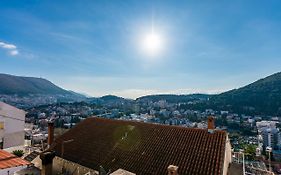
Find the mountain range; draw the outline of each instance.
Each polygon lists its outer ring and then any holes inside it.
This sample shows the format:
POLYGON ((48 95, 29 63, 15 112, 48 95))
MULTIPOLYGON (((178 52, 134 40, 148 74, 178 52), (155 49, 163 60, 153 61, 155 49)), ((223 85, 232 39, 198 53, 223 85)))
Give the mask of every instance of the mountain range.
POLYGON ((22 108, 27 108, 39 105, 46 104, 61 102, 69 102, 82 101, 86 99, 84 95, 71 91, 66 90, 57 86, 51 82, 47 80, 42 78, 28 77, 17 76, 6 74, 0 74, 0 100, 15 106, 22 108))
MULTIPOLYGON (((219 94, 215 94, 211 95, 207 94, 191 94, 185 95, 163 94, 143 96, 136 99, 135 102, 145 102, 150 101, 155 102, 161 100, 165 100, 171 103, 184 103, 192 101, 196 101, 198 103, 190 103, 187 108, 202 109, 210 108, 218 110, 228 110, 234 112, 239 112, 249 114, 262 114, 281 115, 281 72, 279 72, 254 82, 246 86, 219 94)), ((61 101, 74 101, 78 100, 80 101, 87 100, 85 101, 98 100, 105 103, 110 102, 110 103, 120 101, 124 102, 128 99, 111 95, 104 96, 99 98, 86 98, 85 96, 75 92, 66 90, 59 87, 47 80, 42 78, 27 77, 23 77, 5 74, 0 74, 0 96, 38 96, 51 96, 60 99, 65 99, 61 101)))
POLYGON ((144 96, 136 99, 142 101, 154 101, 165 100, 168 102, 173 102, 177 103, 191 101, 199 101, 199 103, 192 103, 187 105, 186 108, 203 110, 208 108, 218 110, 227 110, 233 112, 248 114, 257 115, 281 115, 281 72, 279 72, 264 78, 263 78, 241 88, 235 89, 218 94, 209 95, 205 94, 176 95, 154 95, 144 96))
POLYGON ((157 95, 149 95, 140 97, 136 99, 137 101, 144 102, 150 101, 155 102, 162 100, 164 100, 170 103, 180 103, 189 102, 193 100, 206 100, 213 95, 205 94, 190 94, 184 95, 166 94, 159 94, 157 95))
POLYGON ((242 87, 238 89, 234 89, 211 97, 209 103, 211 106, 215 106, 221 109, 228 109, 234 111, 243 111, 250 114, 262 114, 281 115, 281 72, 279 72, 254 82, 246 86, 242 87))
POLYGON ((73 94, 69 91, 63 89, 55 85, 51 82, 47 80, 42 78, 26 77, 17 76, 5 74, 0 74, 0 83, 1 81, 0 88, 0 94, 12 95, 15 94, 22 96, 33 94, 55 95, 70 95, 73 94))

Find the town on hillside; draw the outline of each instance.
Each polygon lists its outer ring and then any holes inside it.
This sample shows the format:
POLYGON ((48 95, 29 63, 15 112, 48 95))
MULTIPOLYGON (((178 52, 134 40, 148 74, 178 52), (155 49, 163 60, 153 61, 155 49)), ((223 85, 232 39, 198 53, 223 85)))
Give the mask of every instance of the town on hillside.
MULTIPOLYGON (((165 148, 169 139, 178 138, 179 143, 184 144, 179 147, 186 147, 186 153, 176 152, 178 148, 166 147, 176 151, 170 159, 164 160, 164 156, 171 156, 168 151, 161 156, 163 161, 159 169, 152 169, 146 171, 159 171, 164 173, 168 167, 163 167, 175 157, 186 159, 188 165, 189 157, 183 158, 197 149, 189 147, 194 142, 200 145, 205 144, 204 140, 211 136, 212 142, 219 142, 223 148, 224 156, 229 155, 226 162, 226 157, 221 160, 221 167, 210 171, 232 174, 232 172, 240 171, 245 174, 250 173, 254 174, 258 173, 271 174, 280 172, 281 158, 281 145, 280 120, 278 116, 262 115, 249 115, 224 111, 219 111, 211 109, 199 110, 188 109, 186 104, 199 103, 198 100, 192 100, 186 103, 171 103, 164 100, 154 101, 144 100, 135 101, 118 98, 112 96, 106 100, 96 100, 89 102, 58 103, 35 106, 24 111, 5 103, 1 103, 0 115, 2 119, 2 150, 11 154, 15 154, 22 158, 24 163, 19 165, 15 164, 15 171, 7 167, 7 171, 24 172, 28 171, 36 173, 42 172, 44 166, 41 154, 51 154, 53 161, 60 167, 55 167, 50 171, 79 174, 84 167, 83 173, 113 173, 121 169, 130 173, 147 172, 142 170, 147 165, 140 160, 136 160, 139 168, 127 166, 126 161, 122 163, 120 155, 129 153, 132 148, 140 158, 149 149, 165 148), (151 148, 144 146, 139 147, 140 142, 145 142, 142 136, 148 134, 149 141, 156 142, 163 137, 166 143, 159 143, 151 148), (120 147, 107 149, 101 145, 110 145, 115 141, 120 147), (79 153, 84 149, 89 151, 93 149, 102 149, 97 152, 79 153), (224 132, 226 136, 213 138, 212 134, 216 134, 224 132), (202 132, 207 135, 202 137, 195 132, 202 132), (173 129, 179 129, 175 136, 173 136, 173 129), (103 152, 104 148, 105 159, 98 153, 103 152), (167 137, 161 130, 169 131, 167 137), (197 135, 196 137, 185 135, 189 133, 197 135), (70 154, 79 155, 74 159, 70 154), (77 143, 75 139, 84 139, 77 143), (155 134, 156 138, 149 136, 155 134), (73 166, 68 165, 73 161, 73 166), (146 132, 150 127, 154 128, 146 132), (95 136, 95 132, 100 133, 95 136), (220 143, 222 137, 224 141, 220 143), (105 143, 100 143, 105 139, 105 143), (115 163, 115 159, 120 160, 115 163)), ((189 172, 193 174, 209 173, 190 170, 189 166, 178 160, 176 164, 171 164, 180 175, 189 172)), ((211 152, 218 150, 217 146, 210 146, 211 152)), ((214 157, 203 161, 212 161, 218 154, 214 157)), ((198 154, 193 156, 200 158, 200 148, 198 154)), ((154 157, 153 153, 149 153, 148 157, 154 157)), ((200 165, 199 164, 195 163, 193 168, 200 165)), ((144 162, 153 161, 149 159, 144 162)))
POLYGON ((85 0, 81 1, 77 0, 0 0, 0 175, 281 175, 281 9, 281 0, 228 0, 85 0))

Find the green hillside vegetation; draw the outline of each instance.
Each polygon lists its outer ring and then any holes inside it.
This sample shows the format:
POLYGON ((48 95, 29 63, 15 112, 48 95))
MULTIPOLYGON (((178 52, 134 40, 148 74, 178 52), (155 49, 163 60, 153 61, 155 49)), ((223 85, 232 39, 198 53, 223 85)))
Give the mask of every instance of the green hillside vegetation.
POLYGON ((27 77, 23 77, 10 75, 4 74, 0 74, 0 94, 11 95, 17 94, 18 95, 39 94, 49 95, 47 94, 53 95, 60 94, 64 95, 68 95, 72 94, 70 92, 59 87, 55 85, 51 82, 45 79, 41 78, 27 77))
POLYGON ((265 78, 259 80, 244 87, 226 92, 212 97, 209 104, 218 108, 222 109, 226 109, 239 112, 244 112, 250 114, 262 114, 281 115, 281 73, 277 73, 272 75, 265 78))
POLYGON ((156 102, 161 100, 165 100, 170 103, 182 103, 191 101, 196 100, 206 100, 212 95, 202 94, 194 94, 182 95, 164 94, 160 94, 158 95, 150 95, 141 97, 136 99, 138 101, 149 101, 156 102))

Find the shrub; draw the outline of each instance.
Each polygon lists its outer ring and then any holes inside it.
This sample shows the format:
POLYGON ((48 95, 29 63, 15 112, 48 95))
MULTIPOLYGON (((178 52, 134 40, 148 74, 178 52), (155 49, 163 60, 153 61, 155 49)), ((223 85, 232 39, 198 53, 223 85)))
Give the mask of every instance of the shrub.
POLYGON ((17 156, 20 157, 22 157, 24 155, 24 151, 22 150, 14 150, 12 153, 17 156))

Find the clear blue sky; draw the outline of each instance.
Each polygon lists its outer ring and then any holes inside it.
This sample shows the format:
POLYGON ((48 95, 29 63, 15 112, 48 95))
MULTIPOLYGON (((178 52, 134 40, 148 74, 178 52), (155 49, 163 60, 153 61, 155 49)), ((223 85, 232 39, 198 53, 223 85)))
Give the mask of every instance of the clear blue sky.
POLYGON ((17 75, 41 77, 45 78, 64 88, 97 96, 112 94, 134 98, 141 95, 157 93, 174 93, 178 94, 198 92, 213 93, 240 87, 265 76, 280 71, 281 63, 281 1, 277 0, 217 1, 187 1, 166 1, 162 0, 134 1, 121 0, 103 1, 90 0, 76 1, 64 0, 57 1, 25 0, 0 0, 0 72, 17 75), (160 54, 155 58, 140 52, 140 43, 145 33, 151 29, 153 23, 155 33, 160 34, 164 43, 160 54))

